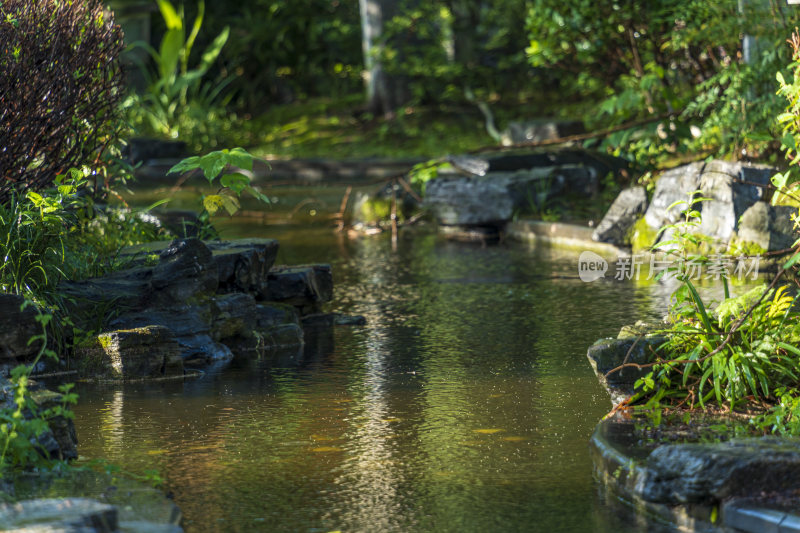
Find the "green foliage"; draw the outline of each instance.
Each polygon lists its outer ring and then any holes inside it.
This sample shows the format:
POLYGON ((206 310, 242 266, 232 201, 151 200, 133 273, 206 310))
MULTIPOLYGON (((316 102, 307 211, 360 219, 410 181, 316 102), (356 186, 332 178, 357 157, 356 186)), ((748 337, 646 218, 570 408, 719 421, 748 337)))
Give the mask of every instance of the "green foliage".
POLYGON ((198 13, 190 29, 185 19, 183 8, 177 9, 167 0, 156 0, 167 28, 157 50, 145 43, 138 43, 147 49, 153 61, 154 69, 141 65, 149 83, 143 94, 131 93, 123 104, 129 120, 137 133, 172 139, 179 138, 186 141, 195 150, 216 144, 217 129, 225 127, 226 121, 230 120, 224 108, 223 92, 229 81, 211 82, 204 78, 220 54, 228 39, 230 31, 228 27, 223 28, 217 36, 202 53, 197 64, 193 68, 189 67, 191 53, 204 20, 205 4, 201 1, 198 5, 198 13))
POLYGON ((774 137, 773 120, 779 106, 769 88, 770 81, 786 61, 786 49, 781 44, 798 17, 797 11, 780 3, 723 1, 710 3, 699 0, 663 0, 625 4, 579 1, 535 0, 529 4, 528 27, 530 38, 527 54, 532 65, 548 72, 559 72, 557 80, 565 93, 585 98, 590 94, 602 101, 589 126, 594 128, 624 123, 637 118, 663 117, 646 125, 618 132, 605 139, 601 146, 647 166, 653 165, 664 158, 689 151, 704 151, 739 155, 743 148, 749 154, 762 152, 774 137), (745 34, 757 37, 751 44, 746 62, 741 40, 745 34))
POLYGON ((252 172, 254 157, 241 147, 226 149, 209 153, 203 156, 195 156, 187 158, 173 166, 168 173, 185 173, 199 170, 211 185, 217 178, 221 187, 217 194, 203 195, 202 200, 203 208, 200 217, 202 222, 208 222, 208 217, 215 215, 218 211, 223 210, 232 216, 240 209, 239 199, 244 192, 256 199, 266 204, 270 203, 269 198, 250 185, 250 178, 241 172, 229 172, 223 173, 226 169, 237 168, 245 171, 252 172))
POLYGON ((311 97, 337 97, 360 92, 362 85, 361 74, 362 68, 361 30, 358 1, 332 2, 328 0, 260 0, 252 2, 235 2, 217 1, 209 3, 207 24, 210 34, 217 34, 225 25, 233 28, 230 41, 220 54, 221 71, 237 75, 230 87, 241 107, 251 112, 261 112, 270 105, 311 97))
MULTIPOLYGON (((48 421, 58 417, 70 419, 75 417, 69 407, 77 402, 77 395, 71 392, 72 384, 62 385, 59 389, 61 393, 59 404, 45 409, 40 408, 32 395, 29 377, 33 369, 43 356, 58 359, 57 353, 48 348, 48 326, 54 316, 37 309, 36 320, 42 325, 42 333, 31 338, 29 344, 41 341, 41 347, 33 361, 28 365, 17 366, 11 372, 11 381, 14 385, 13 394, 13 407, 0 408, 0 479, 13 470, 38 469, 51 468, 62 463, 48 455, 39 442, 39 437, 49 429, 48 421)), ((33 305, 31 301, 26 301, 23 306, 33 305)))

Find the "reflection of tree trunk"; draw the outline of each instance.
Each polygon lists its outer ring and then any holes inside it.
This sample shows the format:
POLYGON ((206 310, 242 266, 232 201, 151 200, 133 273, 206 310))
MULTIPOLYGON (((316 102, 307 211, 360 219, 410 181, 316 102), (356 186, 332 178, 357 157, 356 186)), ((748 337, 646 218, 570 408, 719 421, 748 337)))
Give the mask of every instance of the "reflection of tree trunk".
POLYGON ((409 100, 410 94, 408 79, 400 75, 387 73, 384 69, 379 58, 380 53, 386 43, 386 37, 383 33, 385 23, 391 20, 399 11, 400 0, 359 0, 362 25, 362 40, 367 76, 366 80, 367 90, 367 104, 370 111, 377 114, 387 114, 394 111, 409 100))

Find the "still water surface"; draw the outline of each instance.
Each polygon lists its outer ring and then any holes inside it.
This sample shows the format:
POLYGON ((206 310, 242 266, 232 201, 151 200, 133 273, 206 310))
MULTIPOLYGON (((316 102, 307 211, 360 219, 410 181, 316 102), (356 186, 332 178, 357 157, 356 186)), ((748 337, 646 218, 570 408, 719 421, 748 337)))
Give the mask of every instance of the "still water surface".
POLYGON ((589 284, 577 280, 577 253, 535 250, 523 245, 479 246, 449 243, 425 233, 401 235, 395 251, 388 237, 379 236, 349 241, 323 225, 252 225, 227 227, 227 236, 261 236, 281 239, 280 263, 331 262, 334 268, 335 296, 330 310, 365 315, 366 327, 339 327, 330 334, 311 335, 304 351, 243 361, 199 379, 176 382, 81 387, 76 416, 82 456, 106 458, 133 472, 158 469, 183 512, 186 531, 459 531, 619 532, 636 530, 623 518, 604 506, 597 494, 587 444, 591 431, 612 405, 586 362, 586 348, 598 338, 615 334, 622 324, 663 315, 665 301, 653 287, 604 280, 589 284))

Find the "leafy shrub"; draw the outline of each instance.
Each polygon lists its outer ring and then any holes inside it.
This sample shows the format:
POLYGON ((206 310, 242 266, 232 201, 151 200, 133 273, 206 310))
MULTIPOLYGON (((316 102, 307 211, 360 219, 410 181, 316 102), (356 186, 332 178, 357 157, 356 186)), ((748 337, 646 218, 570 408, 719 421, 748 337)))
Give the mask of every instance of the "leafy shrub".
POLYGON ((10 202, 13 191, 40 190, 50 185, 56 177, 71 168, 99 162, 103 152, 115 138, 115 120, 122 88, 122 77, 117 59, 123 47, 121 31, 100 0, 69 1, 43 0, 4 0, 0 5, 0 153, 0 203, 10 202))
POLYGON ((607 139, 602 146, 648 166, 658 164, 664 157, 687 151, 715 152, 739 156, 744 148, 749 156, 770 149, 774 134, 774 118, 780 111, 780 103, 775 97, 770 83, 775 73, 787 63, 786 47, 780 45, 797 21, 798 10, 779 2, 740 2, 732 0, 710 3, 699 0, 661 0, 625 4, 581 1, 535 0, 530 4, 528 23, 530 42, 527 51, 531 65, 558 73, 557 81, 565 94, 585 98, 588 93, 602 101, 589 127, 606 127, 639 118, 659 118, 646 126, 619 131, 607 139), (745 51, 742 36, 752 36, 745 51))
POLYGON ((199 150, 208 146, 216 146, 219 132, 213 131, 229 125, 230 121, 224 106, 223 92, 228 82, 222 81, 215 84, 203 79, 228 40, 229 28, 225 27, 202 53, 200 60, 194 67, 189 67, 190 56, 204 19, 205 3, 199 2, 198 13, 190 29, 183 8, 176 9, 169 0, 158 0, 158 5, 167 28, 157 50, 144 43, 138 43, 147 49, 152 59, 152 68, 142 65, 148 84, 143 94, 133 93, 122 103, 131 124, 138 134, 172 139, 179 138, 187 142, 192 150, 199 150))

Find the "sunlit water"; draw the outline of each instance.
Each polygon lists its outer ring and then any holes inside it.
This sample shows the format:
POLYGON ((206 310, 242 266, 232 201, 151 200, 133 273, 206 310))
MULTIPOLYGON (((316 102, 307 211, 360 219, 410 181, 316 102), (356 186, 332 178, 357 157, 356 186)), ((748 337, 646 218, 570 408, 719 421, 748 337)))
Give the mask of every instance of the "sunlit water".
POLYGON ((350 241, 330 230, 327 225, 273 226, 230 225, 228 235, 276 237, 283 243, 279 263, 332 262, 336 288, 331 310, 365 315, 366 327, 337 327, 331 334, 311 335, 302 355, 238 361, 223 371, 183 382, 81 387, 76 417, 82 457, 104 457, 135 473, 158 468, 182 512, 186 531, 547 531, 633 531, 627 519, 606 508, 598 496, 587 445, 593 427, 612 405, 587 364, 586 349, 595 339, 615 334, 622 324, 663 315, 666 303, 657 284, 641 285, 610 281, 583 283, 577 277, 577 254, 532 249, 524 245, 479 246, 444 242, 431 234, 402 234, 395 249, 385 235, 350 241))

